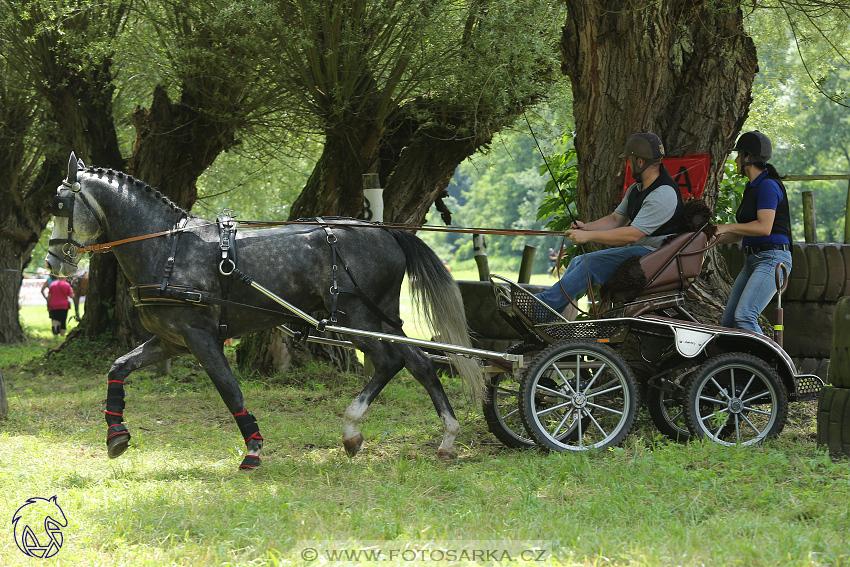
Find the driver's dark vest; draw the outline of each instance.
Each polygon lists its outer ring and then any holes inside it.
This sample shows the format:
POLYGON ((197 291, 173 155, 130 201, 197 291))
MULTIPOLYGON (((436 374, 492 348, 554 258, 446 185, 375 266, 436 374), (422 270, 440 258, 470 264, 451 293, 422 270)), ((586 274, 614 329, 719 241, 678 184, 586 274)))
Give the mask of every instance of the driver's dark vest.
POLYGON ((674 187, 677 200, 675 212, 671 218, 665 223, 648 236, 661 236, 680 233, 680 226, 684 212, 684 206, 680 191, 678 189, 678 185, 669 174, 662 163, 658 178, 647 188, 641 191, 633 190, 630 192, 627 205, 627 209, 630 221, 633 221, 637 216, 647 196, 659 187, 666 185, 674 187))

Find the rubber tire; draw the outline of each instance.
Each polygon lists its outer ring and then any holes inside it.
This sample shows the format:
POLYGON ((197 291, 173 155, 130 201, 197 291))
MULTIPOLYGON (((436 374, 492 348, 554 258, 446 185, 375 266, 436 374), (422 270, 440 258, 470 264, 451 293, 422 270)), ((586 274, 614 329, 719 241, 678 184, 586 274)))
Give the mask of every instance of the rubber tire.
POLYGON ((482 409, 489 431, 507 447, 522 449, 533 448, 538 446, 526 431, 518 413, 511 413, 519 410, 519 386, 508 372, 493 375, 485 389, 485 398, 483 402, 482 409), (503 400, 500 405, 500 392, 503 398, 507 392, 515 393, 516 406, 513 405, 513 400, 508 399, 508 407, 503 400))
MULTIPOLYGON (((774 370, 761 359, 749 354, 741 353, 724 353, 710 358, 697 369, 687 387, 687 396, 685 402, 685 414, 692 437, 705 438, 724 445, 749 445, 756 444, 779 434, 785 426, 788 410, 788 395, 785 387, 774 370), (737 424, 729 422, 729 401, 723 404, 709 402, 700 407, 699 403, 702 396, 714 396, 713 399, 720 399, 715 392, 719 389, 712 381, 718 374, 730 370, 742 369, 760 382, 770 397, 771 407, 770 417, 760 431, 755 427, 751 427, 744 421, 739 420, 737 424), (705 424, 705 419, 717 412, 727 412, 726 423, 714 431, 705 424), (758 434, 742 442, 726 440, 734 436, 737 440, 740 432, 749 432, 756 428, 758 434)), ((743 378, 747 381, 742 394, 754 393, 750 388, 757 383, 748 378, 743 378)), ((722 376, 717 384, 725 391, 731 387, 722 376)), ((741 382, 735 382, 735 389, 740 391, 742 387, 741 382)), ((736 413, 749 414, 744 410, 736 413)))
MULTIPOLYGON (((533 361, 522 377, 520 384, 521 405, 520 412, 526 430, 541 448, 561 452, 578 452, 593 449, 603 449, 621 444, 634 426, 639 404, 638 387, 632 370, 623 358, 611 348, 594 341, 571 340, 558 343, 543 350, 533 361), (606 394, 597 391, 585 397, 592 403, 600 402, 608 405, 593 409, 593 414, 580 400, 581 419, 575 419, 568 435, 563 433, 554 438, 547 429, 547 425, 541 422, 537 410, 542 397, 537 390, 539 381, 553 378, 547 374, 555 363, 565 364, 577 356, 589 356, 605 363, 609 370, 616 372, 614 378, 622 389, 621 404, 615 396, 611 401, 598 397, 606 394), (594 428, 597 421, 603 421, 607 427, 611 412, 605 412, 603 408, 611 406, 621 414, 609 431, 602 429, 603 437, 597 440, 590 439, 590 444, 585 444, 584 436, 579 440, 577 424, 593 420, 594 427, 582 428, 583 432, 598 434, 599 430, 594 428)), ((561 402, 574 410, 576 405, 573 397, 561 394, 561 398, 568 401, 561 402)), ((562 416, 551 410, 551 403, 547 403, 547 415, 554 415, 556 420, 562 416)), ((608 392, 610 387, 602 390, 608 392)), ((594 382, 593 386, 601 387, 594 382)))
POLYGON ((691 433, 687 425, 684 410, 685 391, 684 387, 674 387, 674 392, 666 392, 662 388, 650 387, 647 395, 646 404, 650 417, 658 430, 664 435, 673 441, 683 443, 689 441, 691 437, 691 433))
POLYGON ((843 297, 837 302, 833 318, 833 328, 828 371, 828 383, 835 387, 842 388, 850 388, 850 332, 846 331, 850 317, 850 297, 843 297))
MULTIPOLYGON (((485 397, 482 403, 482 411, 489 431, 508 448, 524 449, 535 448, 539 446, 528 433, 519 414, 519 383, 515 382, 512 375, 508 373, 500 373, 491 376, 489 382, 485 388, 485 397), (514 393, 513 398, 504 403, 505 394, 514 393), (501 403, 499 393, 503 401, 501 403)), ((524 344, 517 344, 508 349, 507 353, 534 355, 540 352, 538 348, 527 349, 524 344)), ((574 433, 575 428, 565 432, 562 438, 574 433)), ((584 418, 583 427, 590 423, 589 418, 584 418)))
POLYGON ((819 394, 817 416, 817 446, 827 446, 832 455, 845 455, 850 457, 850 389, 844 388, 824 387, 819 394))

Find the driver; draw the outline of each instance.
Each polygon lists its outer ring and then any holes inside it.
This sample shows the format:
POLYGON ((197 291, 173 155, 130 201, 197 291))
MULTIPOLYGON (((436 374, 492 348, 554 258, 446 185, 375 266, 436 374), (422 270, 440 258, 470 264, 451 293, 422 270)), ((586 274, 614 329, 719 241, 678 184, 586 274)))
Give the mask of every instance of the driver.
POLYGON ((639 132, 629 137, 619 158, 629 158, 635 182, 628 188, 622 201, 611 214, 592 222, 574 221, 566 234, 571 241, 578 244, 592 242, 612 246, 606 249, 577 256, 569 264, 560 280, 547 290, 535 295, 559 314, 573 301, 586 292, 589 278, 591 284, 604 284, 611 278, 615 270, 628 257, 645 255, 660 247, 667 236, 678 233, 684 207, 678 186, 661 162, 665 154, 662 142, 656 134, 649 132, 639 132))

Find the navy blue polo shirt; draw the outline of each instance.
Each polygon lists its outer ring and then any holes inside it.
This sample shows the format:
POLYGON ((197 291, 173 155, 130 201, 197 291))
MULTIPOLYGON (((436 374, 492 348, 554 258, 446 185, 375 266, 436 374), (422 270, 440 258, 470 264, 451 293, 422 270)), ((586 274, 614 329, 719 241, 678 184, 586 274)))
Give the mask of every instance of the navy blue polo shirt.
POLYGON ((757 211, 763 209, 770 209, 778 212, 774 222, 774 232, 766 236, 743 236, 742 246, 783 245, 791 245, 790 239, 785 235, 777 232, 776 220, 780 220, 779 207, 782 202, 786 201, 784 207, 787 207, 787 199, 784 191, 775 180, 767 178, 769 172, 765 170, 755 179, 746 185, 741 205, 738 210, 737 220, 740 224, 757 220, 757 211))

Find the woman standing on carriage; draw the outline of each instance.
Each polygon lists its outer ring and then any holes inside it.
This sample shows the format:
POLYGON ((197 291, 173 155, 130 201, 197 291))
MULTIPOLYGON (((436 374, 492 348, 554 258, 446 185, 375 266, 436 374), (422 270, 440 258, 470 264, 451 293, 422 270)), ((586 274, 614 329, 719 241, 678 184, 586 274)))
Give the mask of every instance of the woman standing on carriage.
POLYGON ((732 150, 738 152, 736 159, 738 172, 749 179, 744 191, 742 200, 736 214, 736 223, 717 226, 720 244, 742 241, 745 258, 745 263, 734 284, 721 323, 724 327, 749 330, 763 334, 757 319, 776 293, 775 277, 777 265, 783 262, 790 273, 791 265, 791 224, 787 194, 780 176, 774 166, 768 162, 772 155, 772 143, 766 135, 758 131, 743 133, 732 150))

